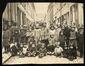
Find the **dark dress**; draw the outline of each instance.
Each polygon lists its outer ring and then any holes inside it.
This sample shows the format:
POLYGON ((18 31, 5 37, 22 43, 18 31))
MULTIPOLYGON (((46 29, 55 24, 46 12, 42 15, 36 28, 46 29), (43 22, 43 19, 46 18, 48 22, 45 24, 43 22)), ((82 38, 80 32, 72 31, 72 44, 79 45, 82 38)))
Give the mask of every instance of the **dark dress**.
POLYGON ((76 47, 74 46, 69 46, 68 53, 68 58, 71 60, 78 58, 77 57, 76 47))
POLYGON ((4 47, 6 52, 10 51, 9 50, 10 44, 9 46, 10 36, 10 32, 11 31, 7 30, 5 32, 4 30, 3 37, 3 47, 4 47))
POLYGON ((78 45, 78 49, 80 53, 81 58, 82 57, 84 53, 84 36, 85 35, 78 33, 78 37, 77 41, 78 45))
POLYGON ((60 45, 64 50, 65 40, 65 36, 63 35, 60 35, 59 37, 60 45))
POLYGON ((47 46, 47 51, 50 52, 54 52, 55 45, 54 47, 54 45, 51 45, 47 46))
POLYGON ((49 40, 47 39, 41 40, 42 43, 44 43, 46 48, 47 48, 48 43, 49 45, 49 40))
POLYGON ((18 55, 17 54, 18 50, 15 45, 11 47, 11 52, 12 56, 18 55))

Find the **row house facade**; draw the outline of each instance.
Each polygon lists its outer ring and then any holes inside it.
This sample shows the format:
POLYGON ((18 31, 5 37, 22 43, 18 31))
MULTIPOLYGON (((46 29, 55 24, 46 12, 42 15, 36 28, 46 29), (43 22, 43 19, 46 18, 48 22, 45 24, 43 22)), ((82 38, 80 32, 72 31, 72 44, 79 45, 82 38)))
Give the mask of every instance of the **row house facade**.
POLYGON ((67 24, 70 26, 73 26, 75 24, 76 27, 78 27, 84 24, 84 20, 83 17, 84 19, 83 10, 83 4, 81 3, 54 3, 54 17, 53 18, 57 17, 56 22, 58 23, 59 21, 62 25, 64 22, 64 21, 68 23, 67 24))
POLYGON ((31 22, 34 22, 34 17, 33 19, 34 15, 33 15, 35 11, 35 7, 33 5, 35 4, 31 3, 33 4, 25 3, 8 3, 6 6, 5 10, 4 10, 2 18, 2 22, 6 22, 5 21, 9 23, 9 24, 16 23, 18 27, 23 27, 23 25, 27 25, 31 22))

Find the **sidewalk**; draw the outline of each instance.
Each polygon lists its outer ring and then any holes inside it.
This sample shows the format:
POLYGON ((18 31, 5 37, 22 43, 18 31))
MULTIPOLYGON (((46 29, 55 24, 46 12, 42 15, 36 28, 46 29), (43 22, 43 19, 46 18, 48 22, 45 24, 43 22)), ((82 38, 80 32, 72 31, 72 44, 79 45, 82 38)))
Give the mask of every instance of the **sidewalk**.
POLYGON ((10 52, 8 53, 3 53, 3 49, 2 52, 2 63, 3 63, 8 60, 11 56, 10 52))

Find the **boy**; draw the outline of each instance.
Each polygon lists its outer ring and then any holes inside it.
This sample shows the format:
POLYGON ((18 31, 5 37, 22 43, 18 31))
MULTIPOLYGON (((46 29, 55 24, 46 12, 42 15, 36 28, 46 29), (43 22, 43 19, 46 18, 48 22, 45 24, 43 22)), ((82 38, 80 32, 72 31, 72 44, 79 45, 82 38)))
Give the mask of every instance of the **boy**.
POLYGON ((42 43, 42 45, 40 49, 39 50, 39 58, 41 58, 45 56, 47 51, 44 43, 42 43))
POLYGON ((60 47, 60 43, 59 41, 56 45, 55 50, 54 48, 54 53, 57 58, 57 56, 61 57, 62 55, 63 49, 64 48, 60 47))

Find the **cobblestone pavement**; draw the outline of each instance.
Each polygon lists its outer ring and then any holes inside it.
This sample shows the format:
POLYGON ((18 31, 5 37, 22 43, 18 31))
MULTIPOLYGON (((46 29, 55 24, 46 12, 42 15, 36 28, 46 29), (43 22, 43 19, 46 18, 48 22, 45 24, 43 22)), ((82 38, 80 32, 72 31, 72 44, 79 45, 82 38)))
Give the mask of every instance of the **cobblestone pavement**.
POLYGON ((84 63, 83 60, 84 62, 83 58, 79 58, 79 57, 76 59, 72 61, 69 61, 69 60, 65 58, 61 58, 53 56, 46 56, 42 58, 38 58, 37 56, 35 57, 29 57, 19 58, 18 56, 14 56, 16 57, 13 57, 6 62, 5 64, 67 64, 80 63, 84 63))

